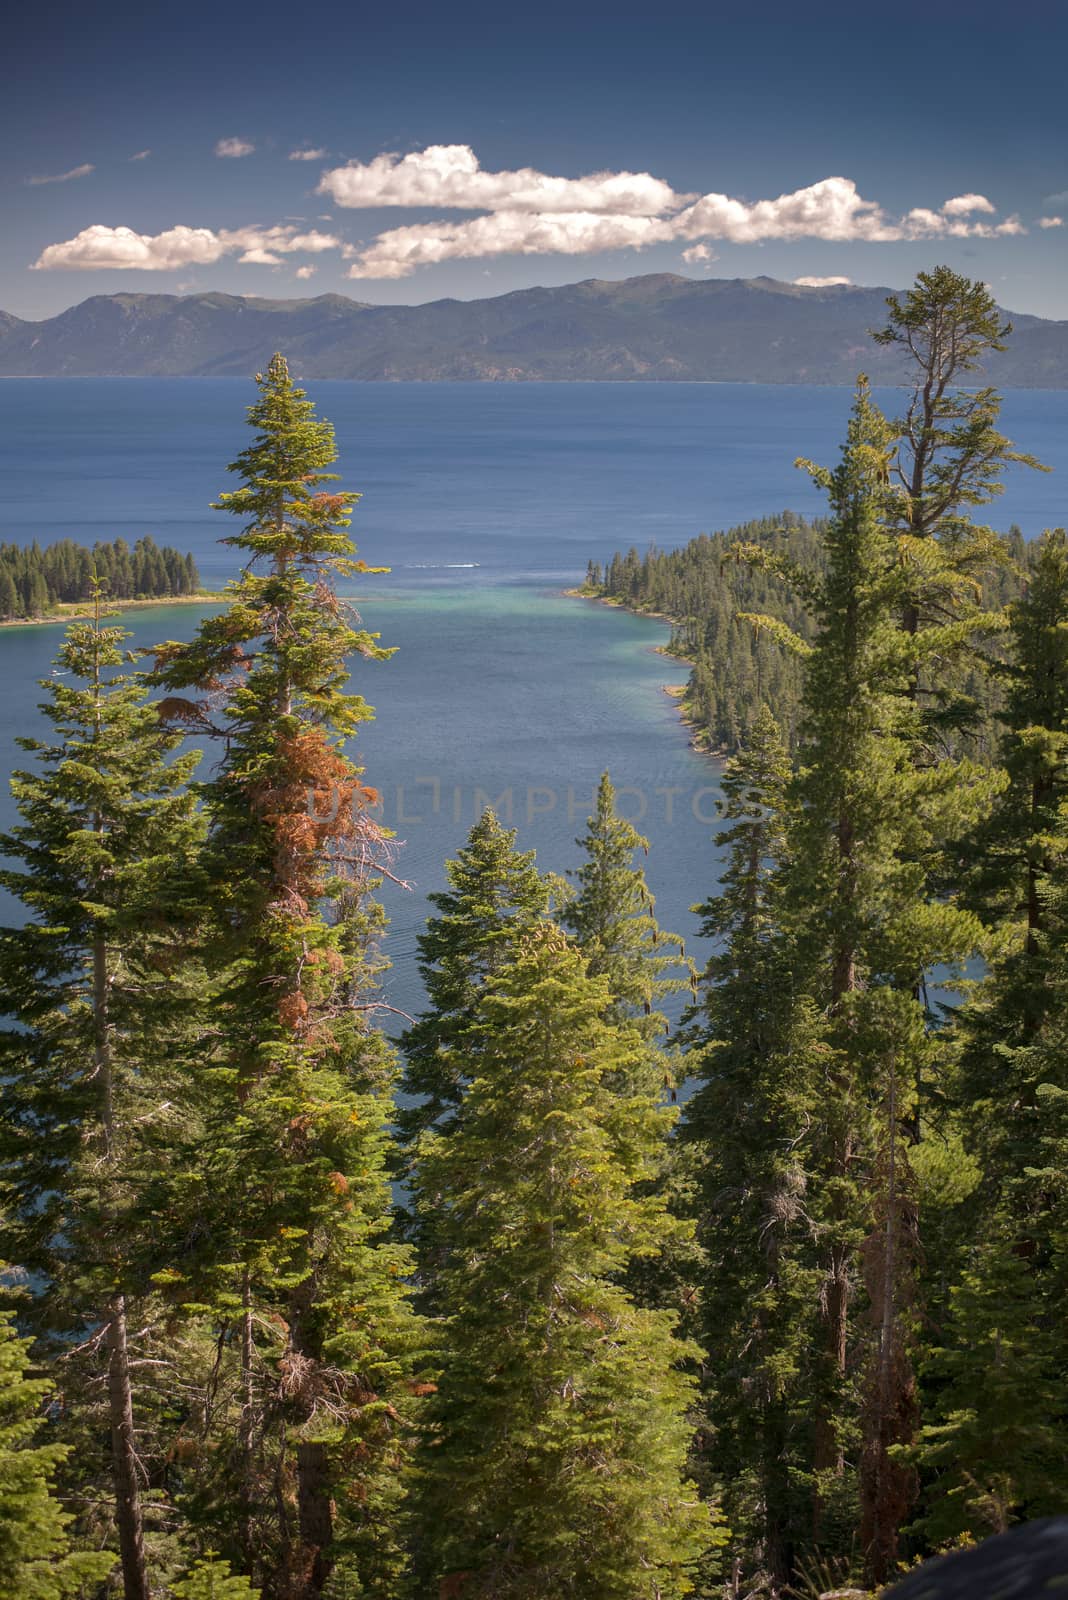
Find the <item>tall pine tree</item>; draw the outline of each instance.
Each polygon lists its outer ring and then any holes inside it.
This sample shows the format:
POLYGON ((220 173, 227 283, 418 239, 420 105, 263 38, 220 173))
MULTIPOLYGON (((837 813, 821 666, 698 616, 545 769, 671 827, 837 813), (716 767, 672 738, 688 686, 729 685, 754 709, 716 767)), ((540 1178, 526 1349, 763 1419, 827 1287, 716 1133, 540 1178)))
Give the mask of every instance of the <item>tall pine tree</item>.
POLYGON ((634 1252, 658 1253, 677 1229, 658 1200, 640 1192, 673 1115, 640 1091, 622 1095, 612 1085, 642 1078, 635 1060, 649 1048, 637 1031, 608 1021, 608 979, 587 977, 584 958, 550 925, 532 934, 476 1003, 477 1073, 450 1129, 423 1142, 424 1185, 440 1196, 451 1246, 441 1285, 447 1320, 442 1372, 423 1453, 417 1538, 417 1591, 481 1600, 541 1600, 549 1594, 595 1600, 663 1600, 692 1592, 694 1565, 717 1538, 709 1513, 683 1478, 691 1384, 679 1369, 694 1353, 674 1336, 671 1313, 637 1309, 617 1279, 634 1252))
POLYGON ((346 531, 354 495, 329 489, 335 437, 275 355, 248 412, 255 439, 231 466, 241 486, 220 499, 220 507, 244 521, 232 543, 248 560, 223 613, 202 623, 192 644, 161 647, 156 671, 170 693, 162 708, 176 722, 225 734, 225 753, 216 778, 206 787, 208 904, 215 932, 207 956, 218 985, 216 1045, 201 1067, 200 1147, 191 1151, 182 1194, 196 1246, 168 1277, 172 1294, 209 1311, 222 1341, 240 1352, 240 1400, 233 1474, 216 1495, 215 1526, 224 1554, 241 1560, 272 1600, 313 1600, 335 1575, 377 1597, 391 1593, 400 1561, 395 1522, 406 1436, 406 1354, 414 1333, 406 1296, 407 1252, 389 1239, 388 1130, 394 1069, 385 1041, 370 1025, 384 1007, 376 989, 381 912, 371 892, 388 865, 387 841, 367 810, 375 799, 344 747, 371 709, 347 688, 349 655, 387 656, 337 596, 335 580, 363 570, 346 531))
POLYGON ((58 656, 63 676, 45 681, 52 740, 22 739, 21 745, 38 759, 34 770, 15 773, 12 788, 22 819, 0 843, 11 864, 0 880, 29 912, 23 926, 4 928, 0 945, 0 1006, 15 1022, 0 1037, 6 1086, 0 1123, 0 1172, 5 1220, 0 1232, 6 1257, 32 1276, 34 1294, 28 1317, 42 1353, 57 1357, 70 1412, 70 1390, 104 1381, 114 1505, 126 1600, 148 1600, 150 1585, 146 1568, 137 1418, 128 1331, 131 1300, 142 1317, 148 1285, 145 1259, 153 1229, 135 1209, 144 1129, 167 1113, 179 1086, 177 1060, 187 1036, 190 994, 181 974, 182 938, 200 829, 187 784, 197 757, 176 755, 179 737, 162 729, 142 681, 122 673, 124 630, 106 626, 98 588, 95 620, 71 626, 58 656))

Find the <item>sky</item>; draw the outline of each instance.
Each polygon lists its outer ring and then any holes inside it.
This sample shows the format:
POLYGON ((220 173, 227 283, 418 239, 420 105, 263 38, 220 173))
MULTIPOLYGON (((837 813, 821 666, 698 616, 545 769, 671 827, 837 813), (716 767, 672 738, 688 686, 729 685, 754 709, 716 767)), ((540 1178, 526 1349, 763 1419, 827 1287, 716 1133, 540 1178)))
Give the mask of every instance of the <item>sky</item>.
POLYGON ((361 301, 413 303, 652 272, 906 287, 918 270, 943 261, 988 283, 1006 308, 1068 320, 1068 3, 1064 0, 899 0, 891 7, 854 3, 559 3, 321 0, 154 4, 50 4, 45 0, 5 26, 6 85, 0 112, 0 310, 36 320, 97 294, 209 292, 284 298, 339 292, 361 301))

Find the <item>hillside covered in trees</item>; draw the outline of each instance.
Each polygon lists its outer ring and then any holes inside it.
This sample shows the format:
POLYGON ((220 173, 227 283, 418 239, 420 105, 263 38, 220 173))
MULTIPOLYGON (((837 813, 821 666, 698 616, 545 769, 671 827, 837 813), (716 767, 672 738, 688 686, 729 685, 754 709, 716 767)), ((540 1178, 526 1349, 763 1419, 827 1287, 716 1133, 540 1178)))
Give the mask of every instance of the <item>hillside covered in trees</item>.
MULTIPOLYGON (((778 572, 794 566, 817 573, 823 568, 826 526, 788 511, 719 533, 700 535, 679 550, 616 553, 604 568, 591 560, 582 594, 671 619, 673 626, 667 652, 691 667, 679 708, 694 730, 695 745, 715 753, 736 754, 762 705, 771 707, 791 749, 797 744, 804 678, 802 658, 785 648, 771 623, 784 625, 807 643, 814 625, 805 604, 778 572), (761 551, 760 563, 745 558, 755 546, 761 551)), ((996 633, 976 643, 977 659, 953 664, 939 686, 944 697, 957 700, 958 735, 970 748, 993 752, 995 737, 992 720, 1001 701, 999 682, 986 668, 999 654, 996 633)), ((980 576, 983 606, 998 612, 1024 592, 1030 554, 1019 528, 1007 534, 999 560, 980 576)))
POLYGON ((160 548, 149 535, 137 540, 132 548, 121 538, 111 543, 99 542, 90 548, 67 539, 42 547, 35 541, 28 546, 0 543, 0 620, 41 618, 62 605, 90 601, 95 578, 101 582, 109 599, 128 600, 189 596, 197 592, 201 583, 193 557, 166 546, 160 548))
MULTIPOLYGON (((335 438, 277 355, 261 377, 234 490, 220 500, 247 561, 221 609, 135 671, 104 605, 70 626, 45 691, 46 736, 26 741, 0 883, 20 909, 0 934, 0 1286, 0 1593, 31 1600, 808 1600, 883 1595, 918 1560, 1068 1507, 1068 536, 1047 532, 1008 606, 991 603, 1006 545, 974 518, 1019 452, 1000 432, 997 391, 966 386, 978 360, 1009 337, 985 286, 939 268, 890 305, 887 331, 917 363, 911 410, 888 420, 861 377, 839 460, 810 467, 828 507, 786 550, 759 526, 731 557, 794 593, 788 610, 748 622, 797 661, 792 741, 767 705, 738 707, 739 749, 724 766, 719 883, 694 863, 695 915, 714 952, 702 971, 657 920, 639 836, 603 776, 575 869, 562 880, 486 810, 455 855, 418 943, 427 1003, 401 1027, 383 999, 380 882, 399 868, 356 746, 372 708, 348 687, 350 658, 387 659, 334 587, 362 567, 347 531, 355 495, 335 485, 335 438), (982 671, 999 685, 990 752, 969 754, 974 708, 945 682, 982 671), (672 1033, 662 1003, 681 990, 688 1010, 672 1033)), ((718 565, 698 544, 676 566, 650 561, 648 598, 681 607, 718 565)))

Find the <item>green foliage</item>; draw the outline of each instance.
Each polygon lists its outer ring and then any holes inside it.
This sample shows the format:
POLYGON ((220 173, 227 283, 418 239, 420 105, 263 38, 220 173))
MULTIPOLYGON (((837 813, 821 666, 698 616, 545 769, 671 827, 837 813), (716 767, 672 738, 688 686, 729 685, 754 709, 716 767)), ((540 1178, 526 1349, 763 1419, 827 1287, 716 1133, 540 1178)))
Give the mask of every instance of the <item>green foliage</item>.
MULTIPOLYGON (((25 1316, 61 1392, 60 1438, 72 1446, 80 1486, 78 1535, 97 1546, 118 1537, 131 1598, 143 1593, 145 1531, 140 1490, 144 1471, 158 1487, 166 1470, 167 1434, 147 1425, 159 1402, 134 1406, 127 1335, 128 1308, 136 1306, 138 1359, 156 1359, 159 1312, 149 1290, 158 1229, 139 1207, 151 1145, 174 1116, 197 983, 182 957, 197 895, 195 859, 202 832, 188 785, 198 755, 178 753, 179 736, 162 728, 140 677, 122 673, 124 630, 104 625, 98 594, 95 620, 71 625, 58 657, 64 676, 44 681, 52 740, 21 740, 37 763, 11 780, 21 820, 0 843, 8 861, 0 880, 25 908, 27 921, 0 934, 0 1007, 11 1021, 0 1037, 5 1092, 0 1117, 3 1251, 32 1277, 33 1293, 25 1316)), ((150 1546, 169 1520, 164 1504, 146 1527, 150 1546)))
POLYGON ((777 725, 765 706, 756 717, 748 747, 727 762, 722 778, 724 827, 715 840, 725 854, 719 894, 694 909, 717 947, 702 976, 699 1003, 684 1029, 698 1086, 683 1111, 683 1136, 699 1157, 691 1205, 705 1257, 697 1326, 704 1351, 704 1421, 695 1459, 705 1488, 718 1484, 738 1560, 753 1559, 773 1584, 789 1581, 811 1491, 811 1433, 807 1398, 818 1280, 806 1201, 809 1179, 800 1150, 820 1102, 819 1061, 814 1052, 814 1019, 791 1002, 790 953, 781 932, 790 767, 777 725))
POLYGON ((68 1452, 62 1444, 37 1442, 42 1429, 38 1411, 52 1389, 49 1381, 27 1377, 27 1341, 16 1338, 9 1313, 0 1317, 0 1600, 60 1600, 90 1594, 115 1566, 113 1556, 99 1553, 71 1553, 69 1532, 70 1516, 63 1512, 51 1485, 57 1466, 68 1452))
POLYGON ((173 1600, 259 1600, 259 1591, 254 1588, 247 1577, 232 1574, 229 1562, 215 1560, 210 1556, 195 1564, 188 1574, 172 1586, 173 1600))
POLYGON ((452 1114, 463 1095, 463 1084, 449 1078, 458 1058, 449 1051, 471 1031, 471 1012, 486 982, 513 956, 517 940, 546 913, 551 887, 536 869, 534 852, 521 853, 515 849, 516 831, 504 831, 493 811, 487 808, 472 829, 466 842, 444 866, 450 888, 427 897, 435 910, 417 939, 422 977, 428 1000, 427 1011, 400 1039, 407 1065, 402 1088, 416 1102, 403 1110, 398 1121, 406 1138, 452 1114))
POLYGON ((636 1063, 648 1047, 636 1031, 608 1022, 608 980, 587 976, 584 957, 550 926, 531 935, 477 1001, 473 1021, 481 1035, 475 1076, 451 1128, 424 1140, 422 1184, 438 1196, 451 1246, 440 1286, 447 1317, 443 1366, 421 1462, 416 1545, 419 1594, 455 1588, 465 1596, 514 1600, 572 1593, 607 1600, 688 1594, 694 1563, 718 1538, 709 1513, 682 1478, 691 1384, 678 1367, 696 1353, 675 1338, 671 1313, 637 1309, 615 1279, 630 1255, 658 1253, 681 1226, 669 1220, 661 1200, 642 1191, 673 1115, 642 1092, 619 1094, 613 1085, 642 1079, 636 1063))
POLYGON ((409 1253, 391 1239, 387 1164, 394 1067, 385 1039, 371 1024, 382 1005, 375 983, 383 964, 375 945, 384 920, 372 892, 389 861, 388 839, 368 813, 374 799, 344 743, 372 713, 362 697, 348 692, 348 656, 388 657, 348 614, 333 589, 336 578, 362 569, 346 531, 354 495, 324 490, 335 453, 333 434, 275 356, 248 416, 256 438, 232 465, 242 484, 218 503, 246 521, 233 543, 250 559, 225 612, 202 623, 192 644, 163 646, 156 656, 164 716, 226 735, 225 757, 203 796, 208 821, 205 958, 216 989, 213 1032, 196 1062, 180 1172, 167 1187, 161 1207, 178 1219, 174 1265, 157 1279, 170 1298, 210 1328, 221 1353, 225 1403, 216 1394, 209 1424, 221 1431, 196 1484, 197 1514, 220 1549, 273 1591, 300 1580, 300 1595, 321 1594, 339 1558, 356 1565, 366 1595, 390 1594, 401 1561, 397 1524, 409 1409, 410 1349, 417 1336, 405 1293, 409 1253))
POLYGON ((642 870, 633 860, 639 851, 648 855, 649 843, 615 808, 615 791, 607 772, 599 781, 595 812, 588 820, 587 832, 577 840, 587 859, 568 875, 577 881, 577 889, 565 899, 560 918, 586 956, 590 976, 607 978, 614 1019, 631 1021, 649 1038, 666 1029, 666 1020, 656 1008, 659 1000, 690 987, 691 978, 682 937, 660 929, 655 917, 655 902, 642 870))
MULTIPOLYGON (((612 558, 599 585, 589 590, 631 608, 667 616, 674 623, 667 653, 692 664, 681 711, 693 728, 698 746, 723 755, 738 752, 762 703, 770 707, 791 750, 796 748, 802 711, 805 653, 812 640, 811 585, 824 566, 823 524, 786 511, 779 517, 748 523, 724 533, 700 536, 677 551, 651 549, 641 558, 636 550, 612 558)), ((953 728, 939 730, 940 741, 991 760, 996 752, 993 719, 1000 703, 999 685, 985 671, 985 660, 999 656, 996 639, 984 640, 978 654, 965 656, 944 671, 937 683, 953 728)), ((1022 593, 1026 552, 1019 530, 1013 528, 1003 545, 987 543, 984 569, 976 574, 978 610, 993 614, 1022 593)))
POLYGON ((132 550, 123 539, 88 547, 66 539, 41 548, 36 541, 27 547, 0 543, 0 619, 32 618, 46 615, 60 603, 92 601, 94 579, 99 580, 112 600, 178 597, 197 593, 201 580, 193 558, 168 546, 158 547, 149 535, 137 540, 132 550))

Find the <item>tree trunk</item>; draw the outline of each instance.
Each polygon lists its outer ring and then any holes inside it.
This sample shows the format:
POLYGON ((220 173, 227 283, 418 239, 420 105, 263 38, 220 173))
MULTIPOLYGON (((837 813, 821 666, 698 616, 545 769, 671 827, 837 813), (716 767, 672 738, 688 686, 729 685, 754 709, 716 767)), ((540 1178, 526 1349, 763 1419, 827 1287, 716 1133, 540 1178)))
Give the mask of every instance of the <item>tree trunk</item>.
MULTIPOLYGON (((150 1600, 146 1571, 128 1353, 125 1297, 121 1290, 114 1293, 107 1306, 108 1395, 113 1474, 125 1600, 150 1600)), ((110 1022, 110 986, 106 940, 99 934, 93 941, 93 997, 94 1065, 101 1092, 101 1120, 107 1165, 114 1161, 117 1141, 110 1022)))
POLYGON ((334 1565, 327 1553, 332 1542, 334 1506, 331 1491, 331 1475, 326 1446, 320 1443, 305 1443, 297 1447, 298 1507, 300 1540, 305 1557, 309 1562, 306 1572, 304 1594, 309 1600, 322 1594, 334 1565))
POLYGON ((108 1384, 113 1474, 115 1487, 116 1515, 119 1531, 124 1600, 151 1600, 146 1571, 128 1355, 125 1296, 120 1291, 112 1297, 107 1309, 108 1384))
POLYGON ((241 1386, 242 1402, 239 1432, 239 1446, 241 1457, 241 1534, 245 1566, 252 1571, 256 1557, 253 1538, 253 1515, 255 1496, 252 1450, 254 1426, 253 1360, 254 1354, 250 1275, 246 1267, 242 1280, 241 1349, 241 1386))
MULTIPOLYGON (((332 1492, 332 1469, 327 1446, 317 1441, 298 1442, 295 1453, 297 1497, 297 1530, 295 1547, 288 1552, 289 1585, 285 1600, 319 1600, 335 1565, 328 1552, 334 1537, 334 1504, 332 1492)), ((291 1394, 300 1424, 313 1420, 316 1411, 315 1386, 322 1359, 322 1350, 313 1328, 308 1327, 315 1310, 316 1284, 313 1275, 297 1287, 290 1301, 290 1349, 292 1353, 291 1394)))

